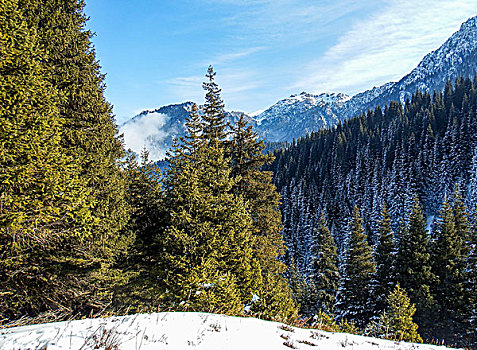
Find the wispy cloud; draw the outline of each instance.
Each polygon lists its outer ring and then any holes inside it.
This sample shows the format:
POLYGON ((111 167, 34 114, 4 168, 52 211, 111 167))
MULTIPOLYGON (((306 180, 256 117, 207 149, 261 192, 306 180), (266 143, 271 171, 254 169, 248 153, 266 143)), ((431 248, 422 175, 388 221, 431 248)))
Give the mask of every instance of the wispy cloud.
POLYGON ((314 0, 260 0, 256 1, 234 0, 206 0, 214 4, 225 4, 237 6, 237 11, 221 19, 224 25, 236 27, 236 38, 249 42, 261 44, 269 44, 279 42, 293 45, 316 40, 316 36, 329 33, 330 25, 336 20, 358 10, 378 2, 374 0, 363 3, 353 0, 323 0, 318 2, 314 0))
POLYGON ((215 66, 227 64, 246 58, 258 52, 262 51, 267 47, 262 46, 256 47, 246 48, 238 51, 225 53, 219 55, 214 58, 209 59, 209 61, 202 64, 204 66, 211 64, 215 66))
POLYGON ((354 24, 351 30, 342 35, 336 44, 327 51, 325 55, 308 64, 304 70, 304 78, 300 78, 292 87, 298 89, 307 89, 315 92, 326 91, 344 91, 351 94, 367 88, 400 78, 414 67, 426 53, 439 47, 454 31, 458 30, 460 23, 464 21, 476 11, 475 0, 446 1, 440 0, 387 0, 385 8, 354 24))
MULTIPOLYGON (((239 105, 241 100, 245 100, 249 98, 248 92, 259 87, 261 83, 256 80, 257 75, 255 71, 231 68, 225 68, 220 71, 216 77, 216 81, 223 91, 222 96, 226 102, 232 105, 239 105)), ((164 82, 169 86, 170 94, 177 97, 178 101, 186 95, 187 99, 198 103, 202 103, 204 96, 204 92, 202 88, 202 82, 206 79, 204 75, 193 75, 195 76, 179 77, 164 82)), ((203 71, 205 75, 207 66, 203 66, 203 71)))

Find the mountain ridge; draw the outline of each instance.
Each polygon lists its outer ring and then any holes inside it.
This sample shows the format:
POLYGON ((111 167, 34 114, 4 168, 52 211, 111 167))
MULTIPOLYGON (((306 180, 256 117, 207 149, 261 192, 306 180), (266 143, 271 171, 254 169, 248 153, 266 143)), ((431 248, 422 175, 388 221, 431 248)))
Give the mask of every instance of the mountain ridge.
MULTIPOLYGON (((239 112, 227 112, 228 121, 232 122, 241 114, 247 115, 249 123, 253 126, 259 136, 269 142, 279 142, 290 141, 322 128, 331 127, 347 119, 351 118, 377 106, 383 106, 394 100, 404 103, 416 90, 427 92, 443 90, 447 81, 462 76, 473 76, 477 71, 477 15, 462 23, 459 30, 446 40, 440 47, 424 56, 417 66, 397 82, 389 82, 356 94, 351 97, 339 92, 315 94, 304 92, 282 99, 262 112, 252 116, 239 112)), ((153 159, 164 157, 166 151, 172 144, 173 137, 184 135, 184 122, 192 102, 184 102, 141 112, 120 126, 120 132, 124 133, 125 143, 137 153, 144 146, 150 150, 153 159), (157 120, 157 114, 165 114, 163 123, 157 120), (144 117, 151 119, 150 127, 146 126, 144 117), (143 121, 134 127, 133 124, 139 121, 143 121)))

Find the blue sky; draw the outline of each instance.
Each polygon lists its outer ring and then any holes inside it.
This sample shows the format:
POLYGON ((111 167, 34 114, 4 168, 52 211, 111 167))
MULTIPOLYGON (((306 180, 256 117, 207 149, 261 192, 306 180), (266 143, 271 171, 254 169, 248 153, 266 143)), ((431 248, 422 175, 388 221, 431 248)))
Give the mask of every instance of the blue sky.
POLYGON ((97 33, 93 40, 102 69, 106 75, 106 96, 113 106, 119 124, 143 110, 186 101, 203 102, 202 82, 208 65, 212 64, 217 72, 217 81, 222 89, 227 109, 250 113, 267 107, 287 96, 304 91, 315 93, 328 92, 343 92, 350 95, 400 78, 414 68, 426 53, 439 47, 467 18, 477 15, 477 6, 475 0, 444 1, 440 0, 334 0, 134 0, 86 0, 86 14, 91 17, 87 27, 97 33))

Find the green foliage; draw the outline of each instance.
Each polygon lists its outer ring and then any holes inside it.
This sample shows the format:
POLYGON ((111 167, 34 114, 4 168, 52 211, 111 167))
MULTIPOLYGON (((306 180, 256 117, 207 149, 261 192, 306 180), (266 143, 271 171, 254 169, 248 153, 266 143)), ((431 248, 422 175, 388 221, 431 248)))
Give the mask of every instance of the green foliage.
POLYGON ((333 332, 340 332, 352 334, 360 334, 360 332, 353 322, 349 322, 345 319, 341 319, 338 323, 335 319, 334 315, 326 313, 321 310, 319 310, 313 319, 314 321, 311 327, 323 330, 333 332))
POLYGON ((311 268, 311 278, 313 279, 314 293, 314 311, 321 310, 328 313, 333 313, 336 300, 336 294, 339 286, 340 278, 337 266, 338 259, 337 252, 337 248, 330 231, 327 226, 326 220, 322 212, 319 225, 315 232, 312 253, 314 257, 311 268))
POLYGON ((128 186, 127 193, 127 200, 131 207, 130 219, 124 230, 135 237, 129 253, 119 260, 119 265, 130 273, 130 280, 126 285, 119 289, 114 302, 115 305, 124 305, 129 308, 139 310, 157 307, 159 303, 160 287, 157 281, 157 266, 160 259, 160 253, 161 245, 156 241, 156 237, 165 225, 165 210, 163 204, 163 200, 161 184, 161 172, 157 165, 148 160, 148 153, 145 149, 141 155, 140 164, 133 154, 129 154, 126 163, 127 182, 128 186))
POLYGON ((292 293, 288 282, 284 277, 268 272, 262 273, 262 282, 257 292, 259 299, 252 303, 250 310, 251 314, 256 317, 281 322, 292 323, 298 318, 298 307, 294 301, 292 293))
POLYGON ((387 339, 401 341, 416 342, 421 343, 423 338, 417 333, 418 325, 413 322, 413 316, 416 311, 415 305, 411 303, 405 291, 398 284, 393 291, 388 296, 386 300, 388 305, 386 311, 383 311, 378 321, 370 325, 368 330, 369 334, 387 339))
POLYGON ((47 56, 39 44, 39 37, 34 29, 29 28, 17 0, 0 2, 0 194, 0 296, 0 318, 16 318, 27 313, 33 315, 46 309, 62 306, 67 307, 73 303, 75 291, 64 288, 68 281, 57 279, 59 271, 57 261, 61 259, 58 255, 69 249, 68 243, 81 235, 81 227, 74 225, 76 221, 87 222, 89 218, 85 199, 89 191, 82 187, 71 157, 64 153, 60 145, 65 120, 59 113, 58 105, 63 99, 56 88, 48 81, 49 73, 43 65, 47 56))
POLYGON ((307 316, 311 315, 314 301, 312 297, 313 289, 313 285, 307 281, 304 275, 298 269, 293 259, 292 260, 289 267, 287 273, 288 280, 293 297, 293 299, 299 308, 300 314, 307 316))
POLYGON ((220 95, 221 91, 215 81, 216 72, 214 72, 213 67, 209 66, 206 77, 209 80, 203 83, 203 88, 206 92, 205 98, 204 109, 202 133, 202 137, 207 143, 211 144, 213 143, 216 147, 226 138, 226 128, 224 107, 224 103, 220 95))
POLYGON ((113 258, 127 249, 130 239, 118 234, 128 220, 127 212, 129 208, 125 200, 126 185, 123 173, 117 163, 124 155, 120 139, 116 138, 117 130, 112 114, 111 107, 104 97, 104 76, 100 71, 90 39, 93 34, 85 28, 87 17, 83 14, 84 0, 20 0, 29 25, 38 32, 41 45, 48 54, 44 62, 45 69, 49 71, 48 80, 65 97, 59 107, 64 122, 61 142, 64 152, 72 157, 83 187, 89 189, 88 204, 93 220, 87 223, 82 223, 83 237, 89 244, 92 255, 102 258, 102 263, 109 263, 113 258))
MULTIPOLYGON (((163 241, 165 262, 164 271, 164 281, 169 301, 173 303, 188 302, 195 308, 192 297, 197 291, 198 286, 203 285, 223 286, 217 283, 223 279, 237 285, 239 293, 228 297, 224 294, 223 305, 239 303, 245 304, 251 297, 258 285, 260 272, 258 264, 252 256, 252 238, 250 225, 251 220, 242 199, 230 193, 233 184, 227 162, 221 148, 210 147, 204 144, 193 155, 194 161, 187 157, 181 157, 181 146, 176 146, 175 157, 171 158, 170 169, 164 182, 165 205, 170 212, 170 222, 163 237, 157 237, 163 241)), ((202 298, 198 306, 206 306, 202 298)), ((216 288, 210 288, 208 295, 216 295, 211 293, 216 288)), ((217 303, 211 300, 212 304, 217 303)))
POLYGON ((253 252, 255 257, 259 263, 262 276, 262 283, 258 294, 260 301, 252 306, 251 311, 258 313, 260 317, 284 320, 296 318, 297 311, 292 298, 291 293, 282 276, 286 269, 285 264, 279 260, 285 249, 281 232, 281 214, 279 210, 280 197, 272 180, 272 173, 261 170, 263 166, 271 162, 273 157, 263 153, 265 147, 262 140, 258 140, 257 135, 247 123, 242 115, 231 128, 232 140, 226 142, 226 152, 230 153, 231 167, 231 176, 235 181, 233 192, 244 199, 248 204, 247 210, 252 218, 253 252))
POLYGON ((188 135, 180 144, 176 142, 170 154, 170 167, 164 180, 164 205, 170 211, 166 229, 155 238, 162 246, 161 254, 162 258, 158 269, 164 291, 164 304, 175 307, 185 305, 189 308, 202 311, 217 310, 232 314, 239 314, 261 286, 262 278, 260 264, 254 250, 253 222, 247 202, 241 194, 234 191, 237 181, 231 176, 230 158, 225 154, 223 110, 218 88, 214 82, 215 73, 210 67, 207 76, 210 82, 203 84, 206 91, 206 106, 204 116, 200 119, 194 109, 187 123, 188 135))
POLYGON ((469 246, 471 249, 467 261, 467 269, 468 273, 467 277, 466 288, 469 296, 469 300, 466 305, 465 313, 466 319, 466 330, 465 338, 468 345, 476 347, 477 345, 477 269, 477 222, 475 222, 471 230, 469 240, 469 246))
POLYGON ((90 40, 91 33, 84 29, 86 18, 83 12, 84 2, 77 0, 21 0, 17 2, 2 2, 6 27, 2 31, 2 65, 6 64, 0 88, 9 90, 5 96, 14 92, 15 98, 2 104, 2 142, 2 172, 2 184, 10 186, 2 190, 4 204, 2 208, 2 245, 7 251, 1 255, 9 261, 1 278, 2 292, 14 296, 14 300, 4 299, 10 310, 7 317, 18 317, 26 313, 35 315, 42 311, 59 310, 81 314, 103 308, 112 301, 115 287, 126 283, 128 275, 115 266, 119 256, 126 254, 133 237, 122 229, 128 220, 129 207, 126 202, 126 190, 125 175, 119 163, 123 153, 121 141, 117 138, 110 106, 103 97, 104 83, 90 40), (7 279, 8 275, 17 275, 15 279, 7 279), (17 137, 18 144, 14 144, 12 137, 17 137))

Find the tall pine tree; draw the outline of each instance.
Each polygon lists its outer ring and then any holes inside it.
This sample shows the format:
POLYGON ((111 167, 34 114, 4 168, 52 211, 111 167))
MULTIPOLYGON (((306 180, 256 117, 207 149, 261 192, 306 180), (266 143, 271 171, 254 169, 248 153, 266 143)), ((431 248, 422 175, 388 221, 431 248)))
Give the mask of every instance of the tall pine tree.
POLYGON ((417 306, 416 321, 423 329, 425 324, 430 325, 428 312, 433 304, 433 299, 431 295, 430 287, 435 282, 431 270, 431 266, 429 250, 429 239, 426 227, 426 221, 423 214, 421 205, 417 196, 415 196, 413 202, 408 224, 399 238, 396 260, 396 278, 401 287, 406 290, 412 302, 417 306))
POLYGON ((453 209, 446 198, 441 209, 431 244, 431 250, 432 272, 436 277, 436 281, 433 288, 438 310, 438 315, 435 319, 433 328, 439 327, 439 332, 443 338, 449 342, 453 342, 458 339, 458 335, 463 333, 463 319, 465 306, 467 302, 465 286, 466 278, 466 263, 467 253, 466 244, 469 234, 469 226, 467 221, 465 207, 457 192, 453 209))
POLYGON ((330 231, 327 226, 326 220, 322 212, 318 227, 315 231, 312 252, 313 256, 310 276, 313 281, 315 304, 313 310, 316 314, 320 310, 326 313, 333 314, 336 300, 336 294, 339 287, 340 278, 337 266, 338 260, 336 245, 330 231))
POLYGON ((358 327, 363 328, 369 321, 372 311, 369 304, 371 280, 372 276, 375 272, 375 265, 372 258, 372 252, 362 226, 362 219, 359 213, 359 209, 355 206, 350 225, 350 231, 345 254, 345 259, 343 263, 343 272, 341 284, 338 294, 336 306, 339 318, 345 318, 355 322, 358 327))
POLYGON ((383 205, 380 218, 377 224, 378 237, 375 251, 376 273, 373 279, 372 296, 374 307, 373 307, 375 315, 379 315, 386 307, 386 298, 391 292, 395 286, 394 265, 395 254, 394 235, 391 224, 391 220, 387 209, 385 205, 383 205))
POLYGON ((249 203, 248 210, 252 218, 253 242, 254 254, 259 261, 263 281, 258 292, 260 299, 252 305, 251 311, 261 317, 284 319, 295 317, 295 308, 287 282, 283 275, 286 270, 285 264, 278 259, 285 251, 283 239, 281 235, 281 214, 279 208, 280 196, 272 182, 272 173, 262 170, 263 166, 273 161, 273 156, 264 153, 265 146, 241 114, 235 125, 231 125, 230 133, 232 137, 230 141, 226 142, 227 150, 230 154, 231 164, 231 176, 237 181, 232 191, 243 198, 249 203))
POLYGON ((261 275, 260 266, 253 252, 252 220, 247 209, 247 204, 241 195, 234 194, 232 190, 237 182, 232 177, 228 158, 225 154, 223 139, 225 126, 222 116, 222 106, 216 102, 221 100, 218 88, 212 83, 214 74, 210 67, 207 76, 210 82, 204 84, 207 107, 201 123, 193 113, 187 125, 188 137, 181 143, 176 142, 170 155, 170 166, 164 181, 164 197, 165 205, 170 212, 169 222, 162 237, 158 237, 163 243, 162 277, 164 288, 164 300, 167 304, 177 307, 181 306, 202 311, 219 311, 232 314, 237 314, 243 311, 243 306, 249 303, 261 283, 261 275))
POLYGON ((81 179, 80 188, 87 192, 86 205, 90 212, 83 216, 86 220, 72 220, 71 225, 82 228, 78 237, 72 237, 63 251, 58 252, 58 263, 63 265, 63 279, 76 284, 85 303, 78 311, 88 313, 90 309, 103 308, 112 301, 114 287, 126 283, 124 273, 115 267, 118 258, 126 253, 133 239, 124 228, 128 220, 129 207, 126 201, 126 176, 120 165, 120 160, 124 155, 121 140, 116 137, 117 131, 111 107, 104 97, 104 76, 101 72, 90 40, 93 34, 85 28, 87 17, 83 12, 84 0, 19 0, 29 27, 38 33, 40 44, 47 54, 42 62, 50 84, 58 89, 63 98, 59 104, 60 114, 63 120, 61 143, 63 153, 73 159, 76 175, 81 179), (71 273, 76 275, 75 280, 70 277, 71 273))

